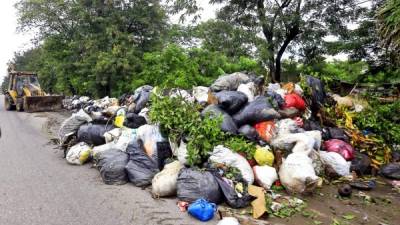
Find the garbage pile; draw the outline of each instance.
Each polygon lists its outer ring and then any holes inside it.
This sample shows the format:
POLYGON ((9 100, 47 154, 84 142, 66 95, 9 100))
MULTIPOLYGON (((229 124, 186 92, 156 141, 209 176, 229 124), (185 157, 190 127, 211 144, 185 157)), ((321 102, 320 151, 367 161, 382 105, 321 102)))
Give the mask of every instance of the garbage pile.
MULTIPOLYGON (((75 96, 64 101, 64 107, 74 112, 72 116, 64 121, 59 131, 60 145, 64 148, 67 163, 81 165, 92 160, 98 169, 105 184, 121 185, 129 182, 138 187, 150 187, 154 197, 177 196, 180 209, 203 221, 212 220, 218 204, 224 203, 233 208, 253 207, 253 217, 258 218, 267 214, 278 214, 285 207, 300 208, 304 206, 302 200, 286 195, 276 194, 276 190, 286 190, 288 194, 301 193, 310 193, 323 184, 323 179, 336 179, 342 177, 351 177, 352 172, 362 175, 371 174, 371 160, 352 146, 352 139, 343 127, 325 126, 321 112, 325 104, 330 101, 320 80, 308 75, 304 83, 270 84, 265 85, 262 78, 247 73, 235 73, 219 77, 210 87, 194 87, 191 91, 177 89, 163 90, 146 85, 137 89, 132 93, 123 95, 118 99, 106 97, 98 100, 75 96)), ((383 167, 381 172, 383 176, 394 179, 400 179, 400 165, 394 162, 383 167)))

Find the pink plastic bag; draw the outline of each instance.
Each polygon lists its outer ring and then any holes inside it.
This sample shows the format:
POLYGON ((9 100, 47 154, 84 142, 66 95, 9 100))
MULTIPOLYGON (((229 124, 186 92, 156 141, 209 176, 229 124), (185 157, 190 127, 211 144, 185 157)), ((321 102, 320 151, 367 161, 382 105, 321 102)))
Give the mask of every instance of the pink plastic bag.
POLYGON ((353 159, 354 159, 355 151, 353 147, 349 144, 341 140, 337 139, 330 139, 332 140, 325 141, 323 145, 325 149, 329 152, 335 152, 340 154, 345 160, 349 161, 353 159))

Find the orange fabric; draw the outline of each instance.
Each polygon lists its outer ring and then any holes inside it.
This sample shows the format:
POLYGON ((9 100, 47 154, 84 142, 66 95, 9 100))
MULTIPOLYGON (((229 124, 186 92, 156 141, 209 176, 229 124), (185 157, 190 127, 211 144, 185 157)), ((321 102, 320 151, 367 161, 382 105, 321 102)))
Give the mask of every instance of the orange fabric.
POLYGON ((262 140, 269 142, 272 138, 274 136, 275 130, 276 129, 274 121, 267 121, 259 123, 254 126, 262 140))

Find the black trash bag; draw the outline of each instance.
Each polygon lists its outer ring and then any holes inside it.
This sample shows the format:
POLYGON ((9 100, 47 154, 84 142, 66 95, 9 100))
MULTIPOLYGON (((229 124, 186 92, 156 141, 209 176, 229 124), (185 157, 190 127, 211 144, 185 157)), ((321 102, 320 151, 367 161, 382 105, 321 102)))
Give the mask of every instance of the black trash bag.
POLYGON ((400 180, 400 163, 389 163, 381 168, 380 173, 382 175, 386 177, 387 178, 396 180, 400 180))
POLYGON ((285 104, 285 100, 283 99, 281 95, 275 92, 270 91, 270 92, 267 93, 266 97, 268 97, 274 108, 279 109, 277 108, 282 108, 285 104))
POLYGON ((128 162, 129 155, 126 153, 116 149, 112 149, 103 152, 99 152, 95 157, 96 167, 100 170, 100 174, 104 183, 107 184, 113 185, 113 184, 117 185, 121 185, 127 183, 128 177, 125 168, 128 162))
POLYGON ((302 113, 301 111, 294 107, 289 107, 291 108, 282 109, 278 110, 279 113, 282 119, 289 118, 291 118, 296 117, 301 115, 302 113))
POLYGON ((190 203, 195 201, 198 199, 203 198, 210 202, 217 204, 221 203, 223 199, 220 187, 216 179, 212 173, 208 171, 202 171, 191 168, 182 168, 179 173, 177 181, 177 198, 181 201, 189 202, 190 203))
POLYGON ((227 112, 231 115, 239 111, 243 105, 244 106, 247 102, 248 98, 244 93, 236 91, 222 91, 215 94, 215 96, 218 101, 218 106, 222 109, 227 112))
POLYGON ((304 122, 303 129, 306 131, 310 131, 314 130, 323 131, 323 129, 320 124, 319 122, 312 120, 305 120, 304 122))
POLYGON ((316 112, 322 107, 325 102, 326 94, 325 92, 323 83, 318 79, 314 77, 310 76, 307 76, 306 79, 307 84, 311 87, 312 93, 311 104, 311 108, 312 112, 316 112))
POLYGON ((244 208, 250 205, 250 202, 255 199, 255 198, 247 193, 243 194, 242 198, 237 194, 234 188, 232 187, 222 179, 219 175, 215 175, 215 178, 217 181, 224 197, 225 202, 231 207, 234 208, 244 208))
POLYGON ((275 110, 269 102, 267 97, 262 96, 258 96, 254 101, 249 103, 237 113, 233 116, 233 119, 237 126, 241 126, 247 124, 255 124, 261 122, 280 118, 280 114, 275 110))
POLYGON ((149 91, 143 91, 139 94, 139 98, 135 101, 135 105, 136 103, 134 113, 139 113, 142 109, 146 107, 146 105, 150 99, 151 92, 149 91))
POLYGON ((203 118, 208 115, 209 116, 212 118, 220 116, 222 116, 223 120, 221 126, 221 130, 232 134, 237 134, 237 131, 238 129, 235 123, 230 115, 221 109, 216 105, 209 105, 203 110, 201 114, 203 118))
POLYGON ((254 141, 258 141, 259 139, 259 135, 256 129, 253 127, 249 125, 244 125, 238 129, 239 134, 243 135, 245 137, 249 140, 254 141))
POLYGON ((367 155, 360 153, 357 152, 354 159, 351 162, 351 164, 350 171, 354 171, 360 176, 371 174, 371 169, 373 168, 369 165, 371 165, 371 160, 367 155))
POLYGON ((144 151, 142 147, 138 142, 134 141, 129 144, 126 151, 129 155, 129 160, 125 168, 127 172, 129 181, 133 183, 136 186, 141 187, 145 187, 151 185, 152 180, 155 174, 160 171, 156 162, 147 155, 144 151))
POLYGON ((392 162, 400 162, 400 152, 396 151, 393 151, 392 154, 392 162))
POLYGON ((157 161, 159 170, 161 171, 167 163, 168 159, 171 159, 173 156, 172 150, 170 145, 169 141, 164 141, 166 142, 157 142, 157 161))
POLYGON ((78 140, 78 142, 84 142, 88 144, 88 145, 92 145, 97 146, 102 145, 106 143, 105 141, 104 134, 109 131, 110 131, 115 128, 113 125, 95 124, 90 123, 88 124, 82 125, 79 129, 77 134, 78 140))
POLYGON ((346 134, 344 130, 336 127, 328 127, 323 129, 322 134, 323 140, 338 139, 346 142, 349 143, 349 138, 346 134))
POLYGON ((126 118, 124 122, 124 126, 129 128, 134 129, 138 128, 143 125, 147 124, 146 120, 145 118, 134 113, 127 113, 126 116, 126 118))

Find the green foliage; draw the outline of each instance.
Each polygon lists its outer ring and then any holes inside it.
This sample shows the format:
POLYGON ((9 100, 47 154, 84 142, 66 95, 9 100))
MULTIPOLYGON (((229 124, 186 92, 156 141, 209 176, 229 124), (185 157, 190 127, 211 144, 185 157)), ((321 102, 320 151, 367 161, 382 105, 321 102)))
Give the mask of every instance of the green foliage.
POLYGON ((194 126, 200 123, 201 119, 199 111, 200 107, 198 104, 187 102, 183 99, 179 97, 175 98, 163 97, 158 94, 151 96, 151 100, 152 106, 149 113, 150 119, 151 121, 159 123, 161 131, 167 135, 174 142, 176 142, 184 136, 184 134, 189 134, 194 126))
POLYGON ((216 145, 222 145, 236 152, 244 152, 250 160, 253 156, 256 148, 254 144, 245 140, 243 137, 231 136, 223 132, 220 128, 222 121, 222 117, 213 118, 209 117, 202 119, 199 111, 201 108, 198 104, 194 103, 186 102, 181 98, 175 98, 163 97, 158 94, 151 97, 152 105, 150 112, 150 118, 152 122, 158 123, 163 133, 169 136, 170 140, 176 143, 182 138, 187 139, 188 161, 189 165, 198 165, 207 160, 216 145))
POLYGON ((231 136, 224 141, 224 146, 236 152, 241 152, 245 153, 247 158, 250 159, 252 159, 254 155, 256 148, 255 144, 246 140, 244 137, 235 136, 231 136))
POLYGON ((169 88, 175 88, 177 87, 187 89, 200 85, 207 86, 211 84, 217 77, 226 73, 231 73, 244 70, 257 72, 261 71, 256 61, 245 57, 241 57, 237 59, 229 58, 222 54, 217 52, 213 52, 199 48, 187 49, 171 44, 159 52, 153 52, 145 53, 143 58, 142 69, 140 76, 141 79, 132 81, 132 87, 134 88, 144 84, 149 84, 169 88))
POLYGON ((372 131, 383 138, 387 144, 400 144, 400 102, 398 101, 394 103, 390 104, 369 103, 373 105, 362 113, 358 113, 354 119, 357 127, 363 130, 366 129, 372 131))
POLYGON ((187 147, 188 155, 188 163, 191 165, 197 165, 201 163, 208 158, 210 154, 213 150, 215 146, 222 143, 225 138, 225 133, 221 132, 220 126, 222 122, 222 118, 214 118, 206 117, 199 123, 190 130, 187 147))

